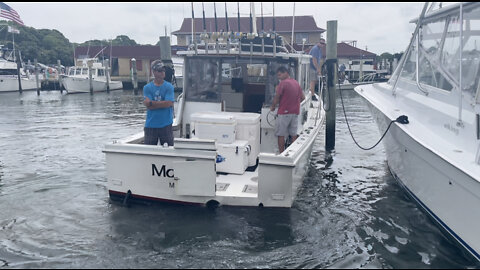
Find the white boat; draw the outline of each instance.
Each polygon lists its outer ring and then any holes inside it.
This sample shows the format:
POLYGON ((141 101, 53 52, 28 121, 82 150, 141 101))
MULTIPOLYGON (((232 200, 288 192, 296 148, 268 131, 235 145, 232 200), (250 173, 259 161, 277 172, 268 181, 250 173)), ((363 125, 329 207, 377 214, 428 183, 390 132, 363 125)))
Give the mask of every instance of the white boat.
MULTIPOLYGON (((19 85, 18 76, 17 63, 13 61, 7 60, 10 58, 6 58, 3 51, 0 57, 0 92, 6 92, 19 91, 19 85)), ((22 91, 36 90, 36 82, 34 76, 30 76, 24 72, 23 68, 20 68, 20 78, 22 89, 22 91)))
POLYGON ((109 81, 108 82, 109 90, 119 90, 123 88, 123 85, 121 81, 112 81, 106 72, 104 67, 101 62, 98 62, 92 59, 84 59, 81 65, 79 66, 70 67, 68 71, 67 75, 62 75, 61 78, 62 83, 69 94, 74 93, 90 93, 90 88, 89 69, 88 62, 91 61, 92 79, 91 85, 92 83, 93 92, 98 92, 107 91, 107 77, 109 81))
POLYGON ((480 50, 476 47, 480 42, 478 23, 480 19, 480 2, 448 4, 446 5, 426 4, 419 18, 415 20, 417 27, 408 48, 395 72, 387 83, 376 83, 371 85, 359 86, 355 89, 369 104, 381 132, 385 130, 391 121, 402 115, 408 116, 409 124, 393 123, 384 140, 388 163, 391 173, 414 199, 436 220, 441 227, 476 258, 480 259, 480 100, 480 50))
POLYGON ((184 83, 183 92, 177 100, 174 122, 174 147, 143 145, 143 132, 105 145, 106 161, 109 195, 112 200, 128 198, 169 202, 184 204, 281 207, 291 207, 298 190, 307 171, 312 147, 324 121, 325 114, 319 101, 312 101, 309 89, 308 66, 311 56, 284 52, 268 52, 241 51, 239 44, 229 43, 230 47, 223 45, 217 50, 208 45, 206 49, 197 48, 177 53, 184 58, 184 83), (269 108, 277 85, 276 69, 284 65, 300 84, 307 98, 301 104, 298 126, 299 137, 283 153, 278 153, 277 139, 274 135, 275 115, 269 108))
POLYGON ((380 77, 378 73, 368 73, 359 78, 358 80, 351 82, 347 79, 345 79, 338 84, 338 88, 342 90, 352 90, 357 86, 371 84, 377 82, 378 82, 379 78, 380 77))

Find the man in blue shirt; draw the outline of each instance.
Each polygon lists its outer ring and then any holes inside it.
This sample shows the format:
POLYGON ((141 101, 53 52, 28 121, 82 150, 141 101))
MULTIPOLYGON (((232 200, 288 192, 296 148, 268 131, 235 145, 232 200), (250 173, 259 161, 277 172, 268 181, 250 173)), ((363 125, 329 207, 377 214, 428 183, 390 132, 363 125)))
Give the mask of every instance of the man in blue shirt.
POLYGON ((166 143, 170 146, 173 146, 173 132, 172 128, 173 118, 174 88, 172 84, 164 80, 165 78, 165 67, 161 61, 162 60, 157 60, 152 63, 151 67, 154 77, 153 81, 144 86, 143 90, 144 98, 144 104, 147 108, 146 120, 144 130, 144 144, 153 145, 157 145, 159 139, 162 146, 166 143))
POLYGON ((315 91, 314 93, 316 83, 318 83, 318 76, 322 75, 321 71, 322 59, 322 52, 321 48, 322 44, 326 44, 324 39, 320 39, 320 41, 311 49, 309 54, 313 57, 310 60, 309 76, 310 80, 310 89, 312 97, 313 100, 317 100, 315 96, 315 91))

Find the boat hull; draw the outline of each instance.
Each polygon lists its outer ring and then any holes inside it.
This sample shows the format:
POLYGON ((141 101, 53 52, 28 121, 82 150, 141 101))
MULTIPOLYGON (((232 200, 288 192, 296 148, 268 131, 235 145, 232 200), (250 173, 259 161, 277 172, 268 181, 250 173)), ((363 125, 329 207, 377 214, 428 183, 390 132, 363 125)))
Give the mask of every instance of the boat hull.
MULTIPOLYGON (((15 77, 4 78, 0 78, 0 92, 10 92, 19 91, 18 79, 15 75, 15 77)), ((22 91, 36 90, 36 81, 31 79, 23 78, 21 79, 22 91)))
MULTIPOLYGON (((414 139, 397 124, 393 124, 384 140, 389 169, 394 177, 411 196, 440 226, 443 230, 447 232, 475 257, 480 260, 480 235, 477 230, 480 226, 480 211, 474 207, 480 206, 480 183, 476 180, 441 157, 414 139)), ((382 134, 392 120, 366 99, 366 100, 382 134)))
MULTIPOLYGON (((90 93, 90 83, 88 79, 71 77, 63 77, 62 82, 68 94, 75 93, 90 93)), ((92 80, 93 92, 101 92, 107 90, 107 85, 106 81, 92 80)), ((123 88, 123 85, 121 81, 111 81, 109 85, 110 90, 119 90, 123 88)))

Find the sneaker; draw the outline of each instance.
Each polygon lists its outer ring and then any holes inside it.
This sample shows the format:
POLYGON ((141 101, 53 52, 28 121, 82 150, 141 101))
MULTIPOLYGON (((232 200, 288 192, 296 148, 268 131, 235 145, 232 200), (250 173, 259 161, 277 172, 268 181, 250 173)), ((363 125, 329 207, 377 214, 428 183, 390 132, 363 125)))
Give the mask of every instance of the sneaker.
POLYGON ((312 95, 312 101, 318 101, 317 97, 316 96, 315 94, 313 97, 312 95))

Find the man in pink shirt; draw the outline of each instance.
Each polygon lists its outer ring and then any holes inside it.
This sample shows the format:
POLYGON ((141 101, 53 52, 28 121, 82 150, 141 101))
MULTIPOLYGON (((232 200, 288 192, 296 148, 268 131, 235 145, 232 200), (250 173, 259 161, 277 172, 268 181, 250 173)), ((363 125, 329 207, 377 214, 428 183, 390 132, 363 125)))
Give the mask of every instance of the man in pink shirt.
POLYGON ((271 112, 275 110, 277 103, 279 104, 278 112, 278 116, 276 120, 275 134, 278 138, 278 143, 279 153, 282 153, 285 149, 285 137, 290 135, 292 138, 292 142, 296 140, 297 136, 297 130, 298 116, 300 112, 300 104, 305 98, 302 90, 298 82, 294 79, 290 78, 288 69, 282 66, 277 69, 277 76, 280 82, 276 89, 276 94, 270 108, 271 112))

